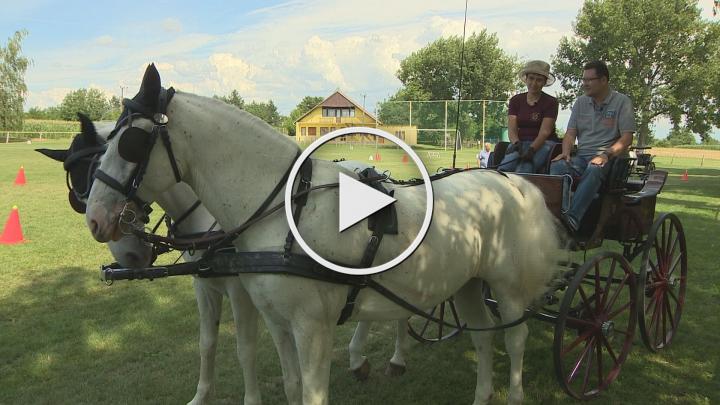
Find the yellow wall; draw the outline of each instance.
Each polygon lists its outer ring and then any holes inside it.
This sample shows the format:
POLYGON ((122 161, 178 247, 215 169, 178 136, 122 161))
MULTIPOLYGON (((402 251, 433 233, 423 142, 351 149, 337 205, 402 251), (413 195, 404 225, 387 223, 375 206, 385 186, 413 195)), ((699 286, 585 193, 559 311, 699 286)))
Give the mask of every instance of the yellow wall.
MULTIPOLYGON (((366 114, 359 108, 355 108, 355 117, 322 117, 322 106, 318 106, 296 123, 296 141, 299 143, 305 143, 312 142, 320 136, 336 129, 351 127, 353 126, 379 128, 397 136, 397 131, 404 131, 404 141, 411 146, 417 144, 417 126, 385 126, 376 122, 373 118, 366 114), (313 130, 315 131, 314 135, 310 135, 313 130), (303 136, 303 128, 305 131, 303 136)), ((360 141, 359 136, 354 136, 354 141, 360 141)))

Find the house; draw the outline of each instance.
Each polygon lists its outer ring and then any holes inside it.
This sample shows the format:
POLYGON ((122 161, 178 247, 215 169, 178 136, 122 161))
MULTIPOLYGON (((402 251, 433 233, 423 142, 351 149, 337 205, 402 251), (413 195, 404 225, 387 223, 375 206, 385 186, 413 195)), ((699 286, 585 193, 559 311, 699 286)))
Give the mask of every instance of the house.
MULTIPOLYGON (((363 127, 378 128, 396 136, 409 145, 417 145, 417 126, 385 126, 373 115, 339 91, 336 91, 301 117, 295 122, 296 130, 296 139, 298 143, 312 142, 319 137, 337 129, 351 127, 363 127)), ((345 136, 335 139, 339 142, 375 143, 375 135, 359 133, 345 136)), ((385 139, 378 137, 378 143, 385 144, 385 139)))

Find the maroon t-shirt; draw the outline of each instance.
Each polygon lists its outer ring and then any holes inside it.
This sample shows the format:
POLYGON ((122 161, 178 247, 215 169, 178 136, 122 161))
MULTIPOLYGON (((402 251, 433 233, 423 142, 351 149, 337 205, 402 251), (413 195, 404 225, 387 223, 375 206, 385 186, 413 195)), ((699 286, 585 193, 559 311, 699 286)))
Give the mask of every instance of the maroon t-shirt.
MULTIPOLYGON (((550 118, 557 119, 558 111, 558 102, 556 98, 542 92, 539 100, 531 107, 527 102, 527 92, 514 95, 509 102, 508 115, 513 115, 517 116, 518 133, 520 141, 533 141, 538 135, 542 122, 544 118, 550 118)), ((546 140, 559 141, 555 130, 555 126, 553 125, 552 131, 546 140)))

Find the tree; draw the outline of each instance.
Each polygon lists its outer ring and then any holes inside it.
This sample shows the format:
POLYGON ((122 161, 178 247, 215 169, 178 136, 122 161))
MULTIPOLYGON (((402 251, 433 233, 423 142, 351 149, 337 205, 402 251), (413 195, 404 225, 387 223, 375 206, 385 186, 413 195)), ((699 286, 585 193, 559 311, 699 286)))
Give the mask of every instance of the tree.
POLYGON ((61 119, 70 121, 77 119, 77 113, 81 112, 88 116, 92 121, 100 120, 110 108, 109 104, 103 93, 99 90, 94 88, 88 89, 82 88, 69 93, 65 96, 59 107, 61 119))
POLYGON ((282 123, 282 119, 278 112, 277 108, 271 99, 267 103, 253 101, 248 104, 246 104, 244 109, 248 112, 263 120, 269 124, 275 127, 279 127, 282 123))
POLYGON ((696 145, 696 140, 691 131, 687 128, 673 128, 670 132, 666 140, 669 146, 686 145, 696 145))
POLYGON ((305 96, 297 105, 292 111, 288 117, 283 120, 283 126, 287 132, 289 136, 295 136, 295 123, 298 119, 309 111, 323 101, 323 98, 318 96, 305 96))
MULTIPOLYGON (((441 38, 413 53, 402 61, 397 76, 403 86, 397 93, 379 105, 379 119, 384 123, 409 123, 409 109, 407 103, 398 103, 398 101, 420 100, 421 101, 457 99, 460 92, 459 82, 462 39, 456 35, 448 38, 441 38)), ((497 36, 484 30, 470 36, 465 42, 463 71, 462 100, 506 100, 510 94, 518 89, 517 73, 520 68, 517 58, 506 54, 499 46, 497 36)), ((445 103, 413 103, 413 124, 423 128, 443 128, 445 119, 445 103)), ((482 117, 482 103, 461 103, 460 131, 467 139, 469 135, 479 137, 482 117)), ((457 104, 452 102, 452 106, 448 105, 448 127, 454 127, 457 117, 457 104)), ((492 117, 486 115, 486 119, 497 119, 492 117)), ((504 121, 504 114, 499 118, 504 121)))
POLYGON ((233 89, 227 96, 220 96, 214 95, 213 97, 229 104, 237 107, 242 110, 244 109, 245 103, 243 99, 237 90, 233 89))
POLYGON ((27 87, 24 80, 24 76, 31 61, 27 58, 21 55, 22 45, 22 41, 28 32, 24 30, 16 32, 9 40, 5 47, 0 47, 0 129, 7 130, 18 130, 22 129, 23 121, 23 105, 27 91, 27 87))
POLYGON ((107 109, 103 115, 101 120, 115 120, 119 117, 122 112, 122 103, 119 97, 112 95, 107 101, 107 109))
POLYGON ((709 136, 711 125, 720 126, 720 94, 717 90, 718 65, 720 42, 720 23, 702 20, 696 0, 657 1, 653 0, 586 0, 574 24, 574 36, 563 38, 553 59, 555 71, 564 90, 559 98, 562 105, 568 107, 581 91, 580 82, 583 63, 595 59, 606 60, 610 69, 612 87, 628 95, 634 103, 639 142, 647 144, 652 141, 649 126, 657 117, 666 116, 677 126, 684 122, 686 127, 704 137, 709 136))

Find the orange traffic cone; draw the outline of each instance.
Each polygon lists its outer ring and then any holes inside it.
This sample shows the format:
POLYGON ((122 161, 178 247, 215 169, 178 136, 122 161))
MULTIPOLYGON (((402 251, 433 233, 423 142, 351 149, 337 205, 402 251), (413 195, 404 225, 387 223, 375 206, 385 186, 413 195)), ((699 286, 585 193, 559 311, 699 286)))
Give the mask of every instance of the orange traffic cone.
POLYGON ((407 154, 404 154, 402 158, 402 163, 404 164, 408 164, 409 160, 409 158, 407 154))
POLYGON ((19 218, 18 210, 18 206, 13 206, 12 210, 9 216, 5 225, 4 231, 0 237, 0 244, 15 244, 24 242, 22 231, 19 218))
POLYGON ((25 167, 21 166, 17 174, 16 178, 14 182, 14 185, 25 185, 26 183, 24 168, 25 167))
POLYGON ((681 181, 688 181, 688 173, 687 168, 682 176, 681 174, 681 181))
POLYGON ((376 151, 375 158, 374 160, 376 161, 380 161, 381 159, 381 157, 378 151, 377 153, 376 151))

